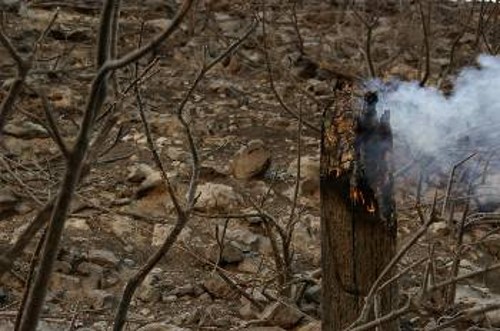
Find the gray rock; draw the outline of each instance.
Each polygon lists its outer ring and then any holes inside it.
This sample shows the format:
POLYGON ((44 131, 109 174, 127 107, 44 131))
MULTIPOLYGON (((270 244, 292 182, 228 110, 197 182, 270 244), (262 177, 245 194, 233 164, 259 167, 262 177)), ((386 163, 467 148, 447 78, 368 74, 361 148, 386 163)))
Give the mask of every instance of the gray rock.
POLYGON ((51 276, 49 285, 49 289, 53 291, 80 291, 81 287, 81 280, 79 277, 63 274, 64 273, 54 272, 51 276))
POLYGON ((167 17, 171 18, 172 17, 174 16, 178 9, 178 5, 176 1, 174 0, 145 0, 143 3, 144 7, 145 7, 152 11, 161 11, 162 13, 166 13, 167 17))
POLYGON ((180 327, 172 324, 158 323, 152 323, 141 327, 136 331, 189 331, 190 329, 180 327))
POLYGON ((63 324, 57 323, 49 323, 43 320, 39 322, 37 327, 37 331, 65 331, 67 328, 68 327, 63 324))
POLYGON ((212 211, 227 212, 234 208, 238 204, 239 200, 237 196, 232 187, 222 184, 210 183, 206 183, 198 186, 198 191, 199 197, 197 201, 196 208, 200 210, 207 211, 212 211))
POLYGON ((141 163, 133 166, 129 168, 129 173, 127 177, 128 181, 140 183, 153 173, 155 173, 155 171, 152 167, 147 164, 143 163, 141 163))
POLYGON ((29 121, 24 121, 21 123, 15 124, 11 123, 7 124, 4 129, 4 132, 15 137, 24 139, 45 138, 50 137, 47 131, 44 127, 39 124, 34 123, 29 121))
POLYGON ((173 289, 173 290, 167 293, 170 295, 174 295, 179 297, 186 296, 196 296, 197 294, 201 294, 199 289, 195 285, 191 284, 187 284, 187 285, 180 286, 173 289))
POLYGON ((234 243, 230 242, 225 244, 223 250, 222 255, 222 259, 221 263, 226 264, 238 263, 242 261, 243 261, 244 257, 243 251, 239 248, 234 244, 234 243))
POLYGON ((236 245, 232 242, 226 242, 221 256, 220 252, 220 248, 218 244, 212 244, 208 246, 203 245, 202 251, 204 254, 205 258, 209 260, 214 263, 219 263, 223 265, 230 264, 235 264, 243 261, 245 257, 243 251, 236 245), (221 258, 219 262, 219 257, 221 258))
POLYGON ((8 11, 13 12, 17 12, 19 9, 21 5, 21 1, 19 0, 0 0, 0 10, 8 11))
POLYGON ((149 20, 145 22, 145 26, 150 27, 157 30, 164 30, 168 28, 171 25, 172 21, 172 20, 165 18, 157 18, 159 19, 155 19, 149 20))
POLYGON ((101 281, 100 286, 101 289, 107 289, 112 287, 116 285, 120 282, 120 278, 119 274, 115 271, 111 270, 105 270, 107 271, 101 281))
POLYGON ((54 267, 54 271, 59 272, 64 274, 68 274, 71 273, 72 269, 72 267, 70 263, 66 261, 56 261, 54 267))
POLYGON ((142 283, 138 290, 138 294, 137 295, 140 300, 147 302, 158 302, 161 298, 161 293, 160 282, 163 274, 163 270, 159 268, 154 268, 146 277, 142 283))
POLYGON ((0 287, 0 308, 8 302, 8 296, 6 290, 2 287, 0 287))
POLYGON ((103 249, 94 249, 88 252, 88 261, 95 264, 105 267, 109 267, 113 268, 117 267, 120 261, 118 257, 111 251, 103 249))
POLYGON ((103 267, 99 265, 87 262, 83 262, 79 264, 78 265, 76 269, 77 273, 84 276, 89 276, 93 274, 95 274, 102 275, 104 271, 103 267))
POLYGON ((0 331, 10 331, 14 330, 14 325, 11 321, 5 320, 0 320, 0 331))
POLYGON ((151 118, 151 126, 152 132, 156 135, 160 137, 168 137, 172 139, 184 137, 184 128, 178 119, 169 115, 162 114, 151 118))
POLYGON ((163 185, 163 179, 160 172, 156 171, 146 177, 146 178, 140 185, 137 191, 137 195, 140 196, 146 192, 152 189, 160 186, 163 185))
POLYGON ((133 219, 127 216, 115 215, 112 220, 110 226, 113 233, 117 237, 121 239, 125 242, 129 242, 132 235, 136 235, 136 228, 135 223, 133 219))
POLYGON ((232 16, 225 13, 217 12, 214 15, 218 25, 224 33, 224 34, 233 35, 239 31, 237 30, 240 30, 242 26, 242 20, 237 17, 232 16))
POLYGON ((245 300, 245 301, 241 307, 240 306, 239 312, 240 316, 245 320, 252 320, 258 318, 258 313, 254 308, 251 303, 247 300, 245 300))
POLYGON ((321 321, 313 321, 315 322, 311 322, 297 328, 296 331, 321 331, 321 321))
POLYGON ((272 326, 255 326, 253 327, 247 327, 249 328, 240 329, 240 331, 286 331, 286 330, 280 327, 272 326))
POLYGON ((65 229, 68 230, 74 231, 87 232, 91 230, 90 226, 88 224, 86 219, 80 218, 70 218, 66 221, 65 225, 65 229))
POLYGON ((428 231, 431 236, 436 237, 441 237, 446 236, 450 233, 450 229, 446 221, 439 221, 441 222, 436 222, 430 225, 428 231))
MULTIPOLYGON (((260 236, 247 229, 243 228, 244 229, 236 229, 234 230, 230 229, 226 229, 225 238, 235 243, 237 247, 245 251, 257 251, 259 246, 260 236)), ((220 234, 224 227, 219 226, 220 234)))
POLYGON ((266 147, 263 141, 259 140, 253 140, 248 143, 248 145, 241 148, 235 155, 232 161, 231 168, 233 176, 238 179, 249 179, 263 174, 269 167, 271 163, 271 153, 266 147))
POLYGON ((496 233, 490 235, 481 241, 481 249, 482 249, 490 255, 494 257, 495 258, 500 258, 500 234, 496 233))
POLYGON ((492 310, 494 311, 490 311, 485 314, 488 321, 491 325, 491 326, 495 328, 499 328, 500 326, 500 310, 492 310))
MULTIPOLYGON (((300 177, 300 191, 301 195, 306 196, 313 196, 319 192, 319 183, 320 179, 319 174, 320 167, 318 158, 313 156, 305 156, 300 159, 301 170, 300 177)), ((297 173, 297 159, 291 162, 288 168, 288 174, 295 177, 297 173)))
POLYGON ((0 220, 3 213, 9 213, 15 211, 16 206, 19 201, 18 197, 11 191, 7 189, 1 189, 0 192, 0 220))
POLYGON ((113 295, 103 290, 95 289, 87 292, 87 296, 88 296, 90 300, 91 298, 92 308, 97 309, 112 309, 116 306, 118 302, 116 297, 113 295))
POLYGON ((319 304, 321 301, 321 285, 317 284, 307 288, 307 289, 304 294, 304 298, 308 301, 310 302, 314 302, 319 304))
POLYGON ((238 270, 245 273, 255 274, 260 272, 262 273, 268 271, 268 269, 264 268, 262 264, 262 260, 261 258, 253 257, 245 257, 245 259, 238 264, 238 270))
MULTIPOLYGON (((128 181, 140 183, 136 193, 139 197, 144 195, 148 191, 160 186, 163 185, 163 179, 160 171, 156 170, 147 164, 143 163, 140 163, 129 168, 129 173, 127 179, 128 181)), ((170 176, 172 174, 167 174, 170 176)))
POLYGON ((287 304, 279 302, 275 302, 267 306, 261 314, 260 318, 274 325, 287 329, 292 327, 296 325, 300 320, 303 316, 299 308, 292 304, 287 304))
MULTIPOLYGON (((175 225, 167 224, 159 224, 154 225, 153 231, 152 242, 151 241, 152 246, 161 246, 165 240, 171 232, 175 225)), ((185 227, 182 231, 178 237, 178 240, 182 242, 188 242, 192 235, 192 231, 190 227, 185 227)))
POLYGON ((482 290, 479 286, 474 286, 464 285, 458 284, 456 288, 455 302, 458 304, 477 304, 485 299, 486 296, 488 296, 488 290, 483 288, 482 290))
POLYGON ((203 286, 207 292, 211 294, 213 297, 227 299, 233 299, 237 298, 239 294, 234 291, 225 281, 215 274, 205 281, 204 280, 203 286))
POLYGON ((164 302, 174 302, 178 300, 178 297, 175 295, 162 295, 162 297, 161 301, 164 302))

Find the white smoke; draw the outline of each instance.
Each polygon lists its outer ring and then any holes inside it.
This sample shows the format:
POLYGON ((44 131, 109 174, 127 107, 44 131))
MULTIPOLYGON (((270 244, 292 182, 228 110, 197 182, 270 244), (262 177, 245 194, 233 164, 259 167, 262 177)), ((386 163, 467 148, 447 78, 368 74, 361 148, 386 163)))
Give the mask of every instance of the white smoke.
POLYGON ((388 85, 383 85, 378 82, 371 82, 368 86, 378 88, 380 100, 378 104, 379 110, 389 109, 391 113, 391 125, 393 129, 396 143, 407 145, 414 157, 431 157, 447 168, 451 163, 456 162, 467 153, 492 151, 500 148, 500 57, 482 55, 478 57, 478 68, 464 68, 456 79, 454 85, 454 89, 451 95, 447 96, 437 89, 432 87, 420 87, 417 82, 394 82, 388 85))

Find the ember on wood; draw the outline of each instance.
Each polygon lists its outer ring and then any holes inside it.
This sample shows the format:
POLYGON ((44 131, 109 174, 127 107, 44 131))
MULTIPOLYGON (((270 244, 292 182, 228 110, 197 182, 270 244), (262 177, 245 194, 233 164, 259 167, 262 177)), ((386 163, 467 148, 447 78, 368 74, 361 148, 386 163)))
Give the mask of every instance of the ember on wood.
MULTIPOLYGON (((365 297, 382 270, 395 254, 397 225, 395 215, 395 205, 393 197, 392 162, 392 135, 389 122, 389 111, 379 116, 376 110, 377 94, 372 92, 365 93, 364 98, 360 98, 362 90, 352 82, 342 81, 337 86, 334 106, 325 112, 321 149, 321 190, 323 297, 323 331, 341 330, 356 321, 365 301, 365 297)), ((388 313, 396 306, 397 296, 396 286, 381 293, 379 312, 382 315, 388 313)), ((382 326, 384 330, 397 330, 397 322, 382 326)))

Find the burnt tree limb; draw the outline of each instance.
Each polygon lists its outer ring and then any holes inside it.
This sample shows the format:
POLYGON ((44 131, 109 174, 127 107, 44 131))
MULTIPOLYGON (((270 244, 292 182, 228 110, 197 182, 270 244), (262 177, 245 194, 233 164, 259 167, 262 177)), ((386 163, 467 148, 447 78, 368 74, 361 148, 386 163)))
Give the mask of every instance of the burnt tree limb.
MULTIPOLYGON (((323 331, 338 331, 344 329, 357 320, 371 286, 395 254, 397 227, 393 194, 392 163, 392 135, 390 127, 388 110, 379 117, 376 110, 377 94, 370 92, 363 94, 352 82, 339 82, 336 92, 334 105, 325 112, 321 146, 321 224, 323 284, 323 331)), ((384 315, 397 306, 397 290, 395 285, 381 294, 378 314, 384 315)), ((397 322, 382 326, 383 330, 397 330, 397 322)))

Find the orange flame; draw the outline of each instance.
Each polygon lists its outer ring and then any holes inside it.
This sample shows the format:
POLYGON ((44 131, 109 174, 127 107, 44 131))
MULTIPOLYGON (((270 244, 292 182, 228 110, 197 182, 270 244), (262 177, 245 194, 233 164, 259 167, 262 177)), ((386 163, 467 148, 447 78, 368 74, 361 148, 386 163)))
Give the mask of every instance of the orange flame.
POLYGON ((357 202, 361 202, 362 206, 363 205, 365 204, 365 200, 362 191, 361 191, 354 187, 351 187, 350 192, 350 196, 351 200, 352 200, 357 203, 357 202))
POLYGON ((368 207, 367 205, 367 210, 368 212, 373 214, 374 212, 375 214, 376 209, 375 204, 374 206, 373 200, 368 207))
POLYGON ((367 212, 372 213, 372 214, 376 212, 376 206, 374 202, 375 201, 370 201, 369 205, 368 206, 366 202, 362 191, 355 187, 351 187, 350 190, 350 199, 356 203, 359 203, 364 206, 365 206, 367 212))

